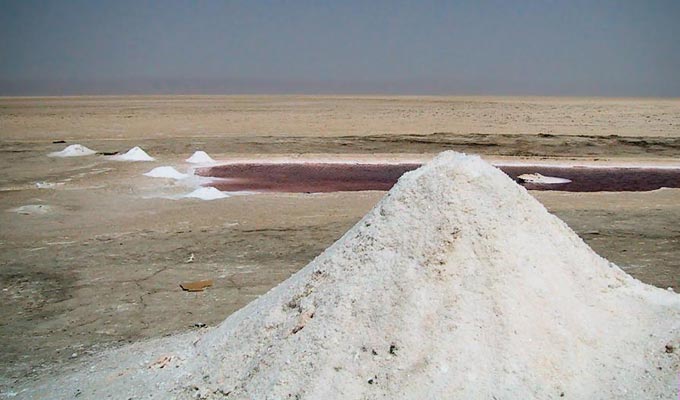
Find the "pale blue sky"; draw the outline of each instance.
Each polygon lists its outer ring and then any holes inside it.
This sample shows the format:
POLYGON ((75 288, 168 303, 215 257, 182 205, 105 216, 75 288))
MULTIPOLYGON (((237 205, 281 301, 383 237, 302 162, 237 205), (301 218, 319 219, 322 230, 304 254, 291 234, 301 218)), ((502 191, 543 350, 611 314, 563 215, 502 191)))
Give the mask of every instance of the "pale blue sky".
POLYGON ((0 94, 253 93, 517 94, 643 96, 680 96, 680 1, 667 0, 475 1, 188 1, 0 0, 0 94))

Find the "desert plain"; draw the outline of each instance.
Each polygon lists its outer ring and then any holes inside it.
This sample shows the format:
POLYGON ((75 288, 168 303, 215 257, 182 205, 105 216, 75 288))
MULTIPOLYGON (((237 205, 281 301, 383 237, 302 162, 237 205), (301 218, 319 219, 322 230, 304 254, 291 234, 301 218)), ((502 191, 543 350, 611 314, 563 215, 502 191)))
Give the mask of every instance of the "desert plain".
MULTIPOLYGON (((172 166, 185 173, 191 166, 183 161, 197 150, 203 150, 219 161, 325 160, 356 161, 425 161, 444 149, 479 154, 489 161, 578 163, 680 167, 680 99, 646 99, 486 97, 283 96, 142 96, 122 97, 0 98, 0 341, 0 392, 4 393, 15 384, 58 371, 76 368, 97 352, 129 343, 215 325, 307 264, 351 227, 385 194, 380 191, 320 193, 256 193, 209 201, 172 197, 188 189, 173 181, 142 176, 156 166, 172 166), (76 142, 107 155, 140 146, 157 160, 150 162, 117 162, 103 155, 55 159, 46 155, 76 142), (210 278, 215 284, 201 293, 184 292, 180 283, 210 278)), ((662 189, 645 192, 592 192, 531 191, 534 196, 578 233, 594 250, 642 281, 663 288, 680 289, 680 189, 662 189)))

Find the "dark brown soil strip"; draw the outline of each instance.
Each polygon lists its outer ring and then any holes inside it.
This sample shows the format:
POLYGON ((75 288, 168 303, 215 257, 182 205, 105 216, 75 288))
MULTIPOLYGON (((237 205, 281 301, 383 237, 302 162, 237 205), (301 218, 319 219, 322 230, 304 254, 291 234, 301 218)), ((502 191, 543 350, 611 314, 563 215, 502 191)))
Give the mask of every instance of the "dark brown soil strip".
MULTIPOLYGON (((415 163, 393 164, 327 163, 239 163, 199 169, 196 173, 202 176, 216 178, 210 185, 220 190, 232 192, 243 191, 268 192, 323 192, 377 190, 389 190, 403 173, 417 168, 421 165, 415 163)), ((522 183, 528 190, 553 190, 577 192, 618 191, 648 191, 665 187, 680 188, 680 169, 642 168, 605 168, 534 166, 500 166, 501 169, 513 179, 522 174, 538 173, 547 176, 571 179, 571 183, 549 184, 522 183)))

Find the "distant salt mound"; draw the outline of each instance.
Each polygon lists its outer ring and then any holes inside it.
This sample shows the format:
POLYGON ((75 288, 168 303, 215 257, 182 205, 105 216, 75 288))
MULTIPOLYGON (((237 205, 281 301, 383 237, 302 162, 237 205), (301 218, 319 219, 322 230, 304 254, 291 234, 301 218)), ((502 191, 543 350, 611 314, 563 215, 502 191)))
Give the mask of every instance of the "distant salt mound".
POLYGON ((79 144, 74 144, 68 146, 61 151, 55 152, 48 154, 49 157, 59 157, 63 158, 68 157, 74 157, 87 156, 95 154, 97 152, 84 146, 79 144))
POLYGON ((139 147, 134 147, 123 154, 110 157, 113 159, 120 161, 154 161, 155 159, 147 154, 144 150, 139 147))
POLYGON ((186 162, 194 164, 206 164, 215 163, 215 160, 210 157, 206 152, 202 151, 195 151, 192 156, 185 160, 186 162))
POLYGON ((557 184, 570 183, 571 180, 564 178, 545 176, 541 174, 537 173, 531 174, 522 174, 517 177, 520 182, 524 182, 538 184, 557 184))
POLYGON ((226 198, 230 196, 226 194, 213 187, 202 187, 197 189, 190 193, 183 196, 183 197, 188 198, 195 198, 203 200, 213 200, 226 198))
POLYGON ((182 173, 178 171, 174 168, 170 166, 163 166, 155 168, 148 172, 142 175, 149 177, 160 178, 165 178, 179 180, 187 178, 189 175, 182 173))
POLYGON ((140 343, 112 352, 78 372, 16 390, 21 398, 71 398, 77 392, 83 398, 203 398, 266 399, 285 398, 312 399, 436 399, 445 398, 478 399, 605 399, 672 398, 676 397, 680 334, 680 296, 637 281, 592 251, 576 234, 509 177, 478 158, 447 151, 416 171, 408 172, 372 210, 332 246, 296 274, 228 318, 216 328, 152 342, 140 343))

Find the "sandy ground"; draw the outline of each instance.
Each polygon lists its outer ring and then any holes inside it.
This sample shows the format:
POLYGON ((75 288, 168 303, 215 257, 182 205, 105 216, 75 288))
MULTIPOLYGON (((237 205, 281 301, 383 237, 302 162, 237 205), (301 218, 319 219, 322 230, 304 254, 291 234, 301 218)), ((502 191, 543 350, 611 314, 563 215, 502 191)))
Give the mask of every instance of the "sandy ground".
POLYGON ((27 139, 27 135, 33 138, 50 139, 55 135, 68 139, 81 138, 107 138, 144 137, 148 138, 258 135, 292 136, 355 136, 389 134, 429 134, 434 132, 497 134, 529 134, 651 136, 680 136, 680 99, 634 99, 466 97, 297 96, 167 96, 162 97, 83 97, 38 99, 34 98, 0 98, 0 118, 3 138, 27 139))
MULTIPOLYGON (((0 385, 7 389, 14 381, 75 365, 102 348, 192 329, 196 323, 215 324, 306 264, 353 225, 384 193, 378 192, 238 196, 210 202, 158 198, 159 194, 187 191, 168 180, 145 178, 141 174, 161 164, 187 168, 181 161, 199 148, 220 159, 288 157, 341 155, 370 160, 374 153, 389 153, 393 159, 422 159, 445 148, 481 153, 490 158, 598 159, 613 162, 675 163, 680 155, 680 102, 676 100, 515 99, 501 98, 327 98, 303 97, 167 98, 140 98, 0 99, 0 304, 0 385), (53 140, 81 143, 95 150, 113 152, 140 145, 159 160, 151 163, 119 163, 98 156, 69 159, 47 158, 46 154, 66 146, 53 140), (178 283, 213 278, 216 284, 203 293, 183 293, 178 283), (55 189, 37 189, 36 182, 56 183, 55 189), (28 205, 39 205, 19 213, 11 210, 28 205)), ((680 190, 663 190, 641 193, 584 193, 534 192, 539 200, 566 222, 598 252, 646 283, 680 289, 680 190)))

